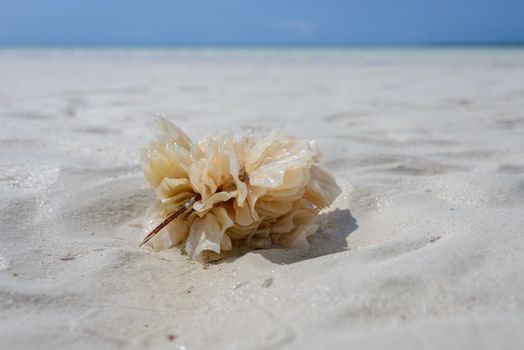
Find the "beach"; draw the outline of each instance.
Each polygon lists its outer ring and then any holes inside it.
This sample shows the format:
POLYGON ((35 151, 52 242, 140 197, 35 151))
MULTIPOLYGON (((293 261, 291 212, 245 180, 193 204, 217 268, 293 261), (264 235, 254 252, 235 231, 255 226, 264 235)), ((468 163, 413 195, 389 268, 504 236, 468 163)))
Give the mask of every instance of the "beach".
POLYGON ((378 349, 521 349, 524 344, 524 153, 524 50, 515 48, 391 49, 0 49, 0 349, 52 349, 315 349, 378 349), (315 139, 323 155, 322 164, 333 172, 343 192, 319 217, 320 229, 312 239, 310 253, 281 249, 259 250, 206 265, 191 260, 177 248, 156 252, 137 245, 143 237, 140 225, 153 196, 138 165, 140 152, 152 138, 152 122, 157 112, 165 115, 195 140, 212 132, 280 129, 302 139, 315 139))

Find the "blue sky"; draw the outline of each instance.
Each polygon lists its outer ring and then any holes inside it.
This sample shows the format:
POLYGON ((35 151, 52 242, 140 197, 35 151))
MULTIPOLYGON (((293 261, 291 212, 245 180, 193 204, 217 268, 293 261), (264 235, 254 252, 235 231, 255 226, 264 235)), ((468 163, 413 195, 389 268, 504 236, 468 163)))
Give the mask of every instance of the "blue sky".
POLYGON ((337 0, 184 0, 0 0, 0 45, 357 45, 393 45, 447 43, 507 43, 524 42, 524 0, 354 0, 341 1, 337 0))

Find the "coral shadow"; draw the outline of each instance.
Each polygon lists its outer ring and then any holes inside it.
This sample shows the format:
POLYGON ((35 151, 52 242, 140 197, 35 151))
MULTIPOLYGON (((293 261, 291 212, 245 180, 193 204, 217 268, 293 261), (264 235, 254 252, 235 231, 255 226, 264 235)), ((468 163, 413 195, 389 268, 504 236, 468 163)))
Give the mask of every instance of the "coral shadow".
POLYGON ((319 218, 319 223, 320 227, 317 233, 310 238, 311 247, 308 253, 304 254, 294 249, 285 249, 281 248, 264 250, 258 250, 254 251, 273 263, 280 264, 291 264, 319 257, 344 251, 348 249, 348 244, 347 239, 351 233, 355 231, 358 227, 357 221, 351 214, 350 209, 337 209, 329 212, 321 214, 319 218))

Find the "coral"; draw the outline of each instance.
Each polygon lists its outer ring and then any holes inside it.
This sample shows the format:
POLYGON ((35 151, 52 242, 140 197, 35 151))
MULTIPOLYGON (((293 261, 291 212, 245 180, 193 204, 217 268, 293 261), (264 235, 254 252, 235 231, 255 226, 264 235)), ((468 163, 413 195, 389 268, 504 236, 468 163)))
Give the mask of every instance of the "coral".
POLYGON ((307 238, 317 230, 316 218, 320 210, 328 207, 341 192, 330 172, 318 165, 319 154, 314 141, 304 141, 276 132, 264 136, 248 133, 237 140, 231 132, 221 136, 209 135, 196 144, 182 131, 161 115, 155 122, 156 139, 142 152, 141 165, 146 178, 156 191, 156 200, 147 211, 144 232, 149 233, 180 207, 192 201, 191 207, 166 225, 148 243, 158 250, 181 244, 192 259, 199 259, 205 251, 219 253, 230 250, 235 246, 256 249, 277 246, 297 248, 306 252, 309 247, 307 238))

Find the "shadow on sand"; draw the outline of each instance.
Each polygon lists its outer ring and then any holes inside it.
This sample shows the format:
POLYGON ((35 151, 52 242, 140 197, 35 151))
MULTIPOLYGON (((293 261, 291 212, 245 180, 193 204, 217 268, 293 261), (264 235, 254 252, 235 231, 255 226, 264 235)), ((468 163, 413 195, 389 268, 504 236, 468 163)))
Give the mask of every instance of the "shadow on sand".
POLYGON ((351 214, 350 209, 337 209, 330 212, 321 214, 318 221, 320 227, 318 232, 309 239, 311 246, 309 251, 305 254, 295 249, 274 248, 265 250, 243 251, 234 250, 230 252, 228 256, 223 256, 206 262, 212 264, 230 263, 247 253, 260 255, 273 263, 282 265, 295 263, 319 257, 344 251, 348 249, 348 244, 347 240, 348 236, 358 228, 357 221, 351 214))
POLYGON ((278 264, 290 264, 347 250, 348 246, 347 240, 348 236, 358 228, 357 221, 351 214, 350 209, 337 209, 330 212, 319 215, 319 223, 320 227, 317 233, 310 238, 311 247, 308 253, 304 254, 294 249, 286 249, 280 248, 264 250, 257 250, 252 253, 259 254, 271 262, 278 264))

